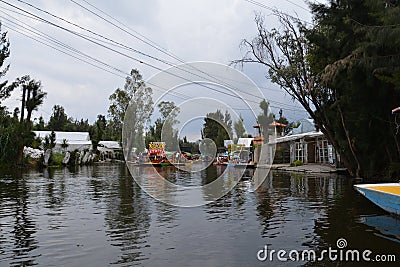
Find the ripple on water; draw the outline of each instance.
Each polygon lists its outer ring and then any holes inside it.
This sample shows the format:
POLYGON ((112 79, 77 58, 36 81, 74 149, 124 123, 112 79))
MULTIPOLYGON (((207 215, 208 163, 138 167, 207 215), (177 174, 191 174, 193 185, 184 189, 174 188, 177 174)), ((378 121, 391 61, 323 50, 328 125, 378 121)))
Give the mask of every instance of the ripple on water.
MULTIPOLYGON (((260 266, 255 255, 266 243, 273 249, 297 249, 334 247, 338 236, 345 237, 352 247, 361 247, 388 253, 400 251, 398 223, 389 217, 379 217, 385 214, 354 192, 350 184, 342 178, 272 173, 255 193, 250 191, 251 180, 242 181, 226 195, 212 203, 197 208, 181 208, 167 205, 154 199, 142 191, 136 184, 125 167, 117 164, 103 164, 70 170, 65 169, 4 176, 0 176, 0 264, 11 266, 31 265, 46 266, 107 266, 113 264, 119 266, 260 266)), ((190 174, 166 168, 162 170, 169 180, 186 186, 201 185, 210 182, 207 172, 190 174)), ((141 169, 141 176, 150 179, 152 175, 141 169)), ((176 197, 183 192, 170 192, 169 197, 176 197)), ((218 172, 211 170, 211 176, 218 172)))

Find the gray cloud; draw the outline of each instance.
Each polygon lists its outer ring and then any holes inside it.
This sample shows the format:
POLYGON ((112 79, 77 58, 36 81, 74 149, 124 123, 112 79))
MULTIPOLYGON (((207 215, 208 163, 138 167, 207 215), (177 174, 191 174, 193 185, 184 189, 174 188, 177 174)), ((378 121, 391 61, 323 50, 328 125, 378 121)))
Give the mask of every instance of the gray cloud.
MULTIPOLYGON (((212 61, 226 64, 240 56, 239 44, 242 38, 250 38, 255 35, 254 10, 260 10, 260 8, 242 0, 206 1, 163 1, 159 0, 143 1, 120 0, 116 1, 91 1, 90 2, 162 46, 186 61, 212 61)), ((93 67, 47 47, 4 27, 8 31, 11 44, 11 68, 6 78, 10 80, 29 73, 34 78, 42 81, 43 86, 48 95, 44 105, 35 115, 48 118, 53 104, 59 104, 65 107, 67 114, 76 118, 87 118, 92 122, 98 114, 106 114, 109 102, 108 97, 116 88, 124 86, 124 79, 93 67)), ((89 28, 109 38, 154 56, 177 63, 176 61, 90 14, 71 2, 65 1, 42 1, 29 1, 29 2, 84 27, 89 28)), ((133 68, 138 68, 146 80, 159 71, 90 43, 53 27, 10 13, 11 14, 67 44, 126 72, 133 68)), ((267 91, 275 100, 294 105, 283 93, 264 79, 265 71, 259 68, 245 67, 244 72, 258 83, 275 88, 278 92, 267 91)), ((285 1, 269 1, 267 5, 276 7, 291 14, 298 13, 300 17, 309 20, 310 16, 307 12, 285 1)), ((152 60, 131 51, 122 52, 150 63, 161 69, 165 69, 168 65, 152 60)), ((55 20, 21 4, 15 4, 34 13, 84 34, 84 32, 69 25, 55 20)), ((268 25, 275 26, 276 22, 268 10, 261 9, 266 14, 268 25)), ((289 117, 303 118, 306 114, 300 112, 296 114, 288 110, 285 114, 289 117)), ((12 107, 19 95, 17 91, 7 103, 12 107)), ((75 0, 79 3, 84 4, 81 0, 75 0)))

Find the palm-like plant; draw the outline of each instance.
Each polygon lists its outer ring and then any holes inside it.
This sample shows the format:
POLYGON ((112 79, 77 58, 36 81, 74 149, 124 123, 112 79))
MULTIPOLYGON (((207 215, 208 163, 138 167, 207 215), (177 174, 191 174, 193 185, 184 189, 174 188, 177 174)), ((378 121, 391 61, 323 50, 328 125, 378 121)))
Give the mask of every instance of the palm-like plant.
POLYGON ((23 85, 23 90, 26 90, 26 104, 25 102, 27 112, 26 125, 26 131, 29 132, 30 130, 31 120, 31 116, 33 111, 38 109, 39 106, 42 105, 47 94, 47 93, 42 90, 41 83, 40 81, 36 81, 33 79, 28 82, 28 83, 23 85))
POLYGON ((63 139, 61 145, 62 149, 63 147, 64 152, 66 152, 66 148, 67 149, 69 145, 67 139, 63 139))
POLYGON ((38 109, 38 107, 42 104, 47 93, 43 92, 40 81, 36 81, 33 79, 31 79, 29 75, 27 75, 17 79, 13 84, 15 86, 20 86, 22 90, 22 101, 19 130, 20 132, 19 145, 18 156, 17 160, 18 164, 22 164, 23 152, 23 148, 30 140, 32 136, 30 131, 31 127, 31 116, 33 111, 38 109), (25 108, 27 112, 27 116, 25 120, 25 108), (24 126, 24 119, 26 124, 24 126))

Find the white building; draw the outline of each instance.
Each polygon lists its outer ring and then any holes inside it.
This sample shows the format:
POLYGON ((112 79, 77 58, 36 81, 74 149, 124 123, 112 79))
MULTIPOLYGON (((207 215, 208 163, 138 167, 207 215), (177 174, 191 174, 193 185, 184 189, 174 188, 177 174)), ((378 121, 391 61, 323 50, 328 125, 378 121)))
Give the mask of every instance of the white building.
POLYGON ((237 142, 238 145, 244 145, 245 148, 250 148, 254 139, 255 138, 239 138, 237 142))
MULTIPOLYGON (((65 139, 68 145, 69 146, 65 149, 68 151, 73 151, 77 149, 77 150, 82 151, 86 149, 91 149, 92 147, 92 143, 90 139, 90 136, 88 132, 67 132, 55 131, 56 139, 55 141, 56 145, 54 149, 57 151, 63 151, 62 145, 65 139)), ((34 131, 34 132, 36 136, 37 137, 41 138, 42 142, 43 142, 46 136, 50 137, 51 133, 51 131, 34 131)))
POLYGON ((119 142, 115 141, 99 141, 98 146, 97 144, 97 149, 101 152, 114 152, 122 149, 119 142))

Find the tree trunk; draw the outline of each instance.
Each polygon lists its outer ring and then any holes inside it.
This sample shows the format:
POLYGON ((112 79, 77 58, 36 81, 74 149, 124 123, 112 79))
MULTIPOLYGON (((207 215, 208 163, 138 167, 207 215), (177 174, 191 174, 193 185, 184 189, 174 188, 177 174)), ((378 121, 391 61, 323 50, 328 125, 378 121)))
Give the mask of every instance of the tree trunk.
POLYGON ((321 130, 339 154, 341 159, 346 167, 347 169, 347 170, 351 176, 356 176, 356 171, 353 165, 350 160, 347 156, 346 154, 340 153, 340 148, 337 142, 330 131, 329 131, 325 128, 321 128, 321 130))
POLYGON ((25 106, 26 100, 26 89, 23 85, 22 90, 22 97, 21 112, 20 123, 22 124, 24 117, 25 106))
POLYGON ((351 151, 353 157, 357 165, 356 172, 355 170, 355 175, 356 177, 360 177, 361 171, 361 167, 356 153, 355 148, 352 143, 349 132, 346 126, 344 121, 344 117, 342 111, 340 107, 340 105, 338 105, 338 110, 340 114, 341 120, 343 127, 343 129, 345 133, 349 147, 351 151))

